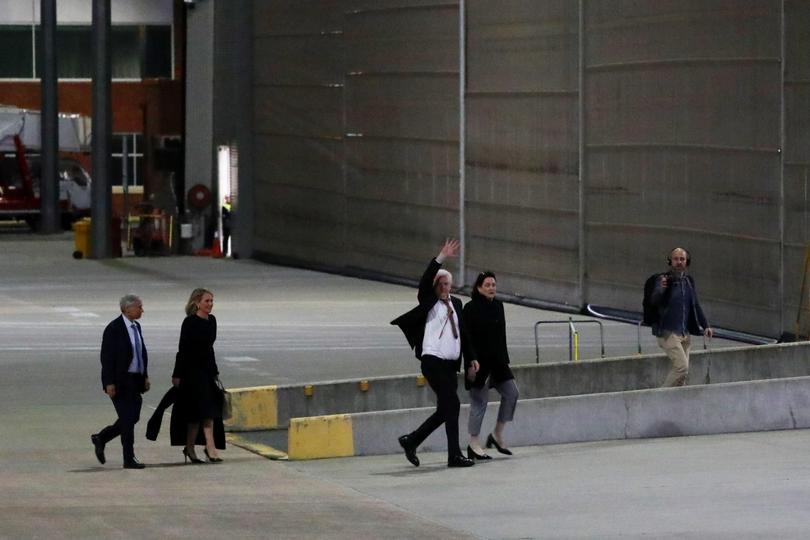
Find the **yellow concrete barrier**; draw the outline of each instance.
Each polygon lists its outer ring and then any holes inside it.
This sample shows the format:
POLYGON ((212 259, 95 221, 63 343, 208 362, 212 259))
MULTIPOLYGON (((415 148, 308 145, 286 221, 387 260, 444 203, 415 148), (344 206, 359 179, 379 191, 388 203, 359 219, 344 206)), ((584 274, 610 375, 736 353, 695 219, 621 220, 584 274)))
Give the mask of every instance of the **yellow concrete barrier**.
POLYGON ((288 434, 288 459, 299 460, 354 456, 354 446, 351 415, 342 414, 334 415, 291 419, 288 434))
POLYGON ((224 422, 226 427, 232 430, 251 430, 270 429, 278 427, 278 403, 277 386, 266 386, 245 388, 227 389, 231 395, 232 411, 232 417, 224 422))

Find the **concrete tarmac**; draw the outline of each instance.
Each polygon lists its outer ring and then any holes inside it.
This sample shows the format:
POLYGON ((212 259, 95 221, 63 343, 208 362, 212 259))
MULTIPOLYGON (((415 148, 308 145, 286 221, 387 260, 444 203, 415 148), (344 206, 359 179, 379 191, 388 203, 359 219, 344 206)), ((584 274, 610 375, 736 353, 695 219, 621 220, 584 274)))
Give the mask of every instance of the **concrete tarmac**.
MULTIPOLYGON (((72 235, 44 237, 5 231, 0 237, 0 434, 0 538, 472 538, 604 538, 608 537, 795 538, 807 521, 808 470, 804 462, 808 432, 521 448, 515 457, 464 470, 446 470, 441 454, 424 454, 422 467, 414 470, 401 455, 301 463, 271 462, 230 445, 222 465, 183 465, 179 447, 170 447, 165 429, 156 443, 144 439, 145 421, 168 386, 185 302, 192 288, 202 285, 214 290, 220 331, 216 346, 222 379, 231 387, 417 372, 418 367, 402 337, 387 321, 414 305, 415 289, 242 261, 187 257, 73 261, 72 235), (118 442, 108 445, 106 466, 96 462, 88 436, 115 419, 114 409, 100 389, 98 351, 103 326, 118 314, 117 299, 126 292, 140 293, 144 301, 143 333, 150 353, 151 392, 145 395, 141 421, 136 430, 136 454, 148 467, 142 471, 122 470, 118 442), (717 520, 709 519, 711 507, 718 508, 717 520)), ((549 318, 566 319, 567 315, 508 305, 510 351, 515 363, 534 362, 533 321, 549 318)), ((635 351, 635 327, 608 322, 608 355, 635 351)), ((568 356, 565 326, 542 346, 549 361, 568 356)), ((645 335, 645 352, 655 351, 655 343, 645 335)))

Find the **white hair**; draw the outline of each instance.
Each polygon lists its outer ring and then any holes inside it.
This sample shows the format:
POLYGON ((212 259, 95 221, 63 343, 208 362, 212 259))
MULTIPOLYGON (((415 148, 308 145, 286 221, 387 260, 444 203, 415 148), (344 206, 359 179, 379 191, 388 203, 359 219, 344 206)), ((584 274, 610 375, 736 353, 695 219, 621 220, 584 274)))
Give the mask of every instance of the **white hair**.
POLYGON ((127 294, 120 299, 119 305, 122 312, 129 307, 135 304, 142 302, 140 298, 136 295, 132 294, 127 294))
POLYGON ((433 280, 433 285, 435 286, 438 282, 438 281, 441 277, 446 276, 452 286, 453 278, 453 277, 451 273, 447 270, 443 269, 439 269, 436 275, 433 280))

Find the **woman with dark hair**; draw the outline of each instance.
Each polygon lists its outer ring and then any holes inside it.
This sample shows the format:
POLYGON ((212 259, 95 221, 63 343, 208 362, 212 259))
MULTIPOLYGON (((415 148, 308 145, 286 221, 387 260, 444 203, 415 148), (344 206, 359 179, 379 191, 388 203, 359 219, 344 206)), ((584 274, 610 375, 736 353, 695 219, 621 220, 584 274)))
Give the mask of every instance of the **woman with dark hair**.
POLYGON ((467 450, 469 459, 486 460, 492 458, 482 450, 479 434, 487 406, 489 388, 495 388, 501 396, 497 422, 494 432, 489 435, 486 442, 487 449, 494 447, 502 454, 513 455, 504 443, 503 431, 507 422, 512 421, 519 393, 509 363, 506 339, 505 320, 503 303, 495 298, 497 285, 495 274, 488 271, 478 275, 472 289, 471 300, 464 306, 463 315, 467 330, 476 352, 479 365, 477 372, 473 368, 468 369, 465 384, 470 393, 470 410, 468 426, 470 441, 467 450))
POLYGON ((213 294, 206 289, 198 288, 191 293, 185 309, 187 315, 182 324, 178 350, 172 383, 179 389, 178 400, 174 407, 173 416, 176 411, 186 423, 184 458, 194 463, 202 463, 195 453, 195 446, 201 426, 204 435, 205 453, 209 461, 215 463, 222 461, 217 452, 217 447, 224 448, 223 444, 217 445, 214 433, 214 422, 222 423, 222 393, 217 384, 218 372, 213 345, 216 339, 217 327, 216 319, 211 313, 213 306, 213 294))

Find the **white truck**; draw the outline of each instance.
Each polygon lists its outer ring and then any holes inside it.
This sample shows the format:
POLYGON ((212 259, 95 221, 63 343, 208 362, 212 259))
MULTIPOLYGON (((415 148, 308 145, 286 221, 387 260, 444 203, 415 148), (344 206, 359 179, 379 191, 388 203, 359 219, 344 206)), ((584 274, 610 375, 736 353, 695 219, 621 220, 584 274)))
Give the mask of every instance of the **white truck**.
MULTIPOLYGON (((40 112, 0 106, 0 219, 10 219, 25 220, 33 230, 39 226, 41 211, 40 189, 41 175, 41 163, 39 153, 41 146, 41 121, 40 112)), ((63 226, 67 228, 74 219, 90 214, 91 192, 91 178, 77 160, 61 155, 65 152, 83 152, 89 149, 91 135, 89 118, 78 115, 60 115, 58 121, 60 154, 57 167, 59 186, 59 202, 63 226)))

